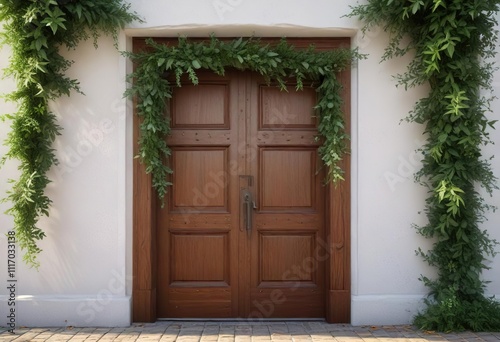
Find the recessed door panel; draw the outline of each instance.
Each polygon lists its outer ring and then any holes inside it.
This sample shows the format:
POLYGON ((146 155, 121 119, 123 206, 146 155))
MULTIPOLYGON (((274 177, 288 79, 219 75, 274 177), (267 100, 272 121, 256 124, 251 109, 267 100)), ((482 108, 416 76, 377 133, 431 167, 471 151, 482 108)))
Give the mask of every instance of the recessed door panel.
POLYGON ((228 285, 229 281, 228 274, 229 274, 227 266, 229 262, 229 249, 227 233, 215 233, 211 234, 199 233, 195 234, 175 233, 171 233, 171 254, 170 258, 171 276, 171 285, 184 286, 188 286, 195 282, 194 286, 205 286, 228 285))
POLYGON ((314 248, 314 233, 308 233, 304 234, 281 232, 268 233, 261 230, 260 235, 259 266, 259 286, 270 285, 271 282, 289 282, 292 277, 294 282, 313 282, 315 265, 314 256, 312 252, 314 248))
POLYGON ((181 147, 177 148, 173 147, 172 152, 173 178, 172 195, 172 210, 197 211, 228 211, 228 187, 225 186, 227 173, 228 157, 228 152, 226 147, 181 147))
POLYGON ((260 185, 259 189, 262 206, 262 210, 294 210, 303 208, 314 209, 315 199, 315 176, 314 172, 316 149, 280 147, 278 148, 262 148, 260 155, 260 185))
POLYGON ((279 130, 280 128, 304 130, 305 129, 316 130, 316 120, 314 114, 314 108, 316 104, 316 92, 314 88, 310 87, 304 87, 300 92, 293 91, 294 85, 290 86, 291 89, 288 92, 282 91, 277 87, 270 87, 266 85, 261 85, 259 89, 260 93, 260 99, 261 107, 259 128, 267 130, 279 130))
POLYGON ((215 83, 207 83, 209 82, 196 85, 188 84, 184 84, 180 87, 176 87, 173 92, 173 97, 171 109, 172 123, 172 128, 196 128, 198 129, 229 128, 229 87, 227 82, 215 83))

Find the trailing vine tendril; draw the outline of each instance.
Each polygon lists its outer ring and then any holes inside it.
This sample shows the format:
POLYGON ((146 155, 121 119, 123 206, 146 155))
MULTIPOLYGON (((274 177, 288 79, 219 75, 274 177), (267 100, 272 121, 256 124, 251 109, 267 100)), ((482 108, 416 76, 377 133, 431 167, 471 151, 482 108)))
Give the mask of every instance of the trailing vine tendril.
POLYGON ((96 48, 98 38, 102 33, 112 35, 116 41, 118 30, 131 21, 140 19, 136 14, 130 12, 130 6, 121 0, 28 0, 24 1, 12 0, 0 0, 0 21, 3 25, 3 29, 0 33, 3 44, 10 45, 12 50, 9 67, 5 71, 5 76, 13 77, 17 82, 16 90, 5 97, 17 103, 18 108, 16 113, 4 115, 2 119, 11 121, 11 130, 5 142, 9 149, 6 155, 2 157, 2 164, 7 159, 19 159, 20 178, 11 181, 12 187, 3 201, 13 204, 6 212, 14 217, 14 229, 26 263, 38 268, 37 256, 41 250, 37 244, 46 234, 36 225, 40 217, 49 214, 51 201, 45 193, 45 188, 50 182, 47 173, 52 166, 58 162, 52 145, 57 135, 61 134, 61 128, 49 107, 49 102, 63 95, 69 95, 71 91, 81 92, 78 81, 64 75, 72 63, 60 54, 60 48, 75 48, 80 41, 93 37, 96 48))

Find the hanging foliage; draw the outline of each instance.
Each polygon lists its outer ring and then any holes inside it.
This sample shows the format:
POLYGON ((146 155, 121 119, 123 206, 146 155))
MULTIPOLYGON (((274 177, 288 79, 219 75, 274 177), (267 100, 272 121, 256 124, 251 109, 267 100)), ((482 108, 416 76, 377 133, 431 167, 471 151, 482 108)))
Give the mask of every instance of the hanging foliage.
POLYGON ((139 19, 137 15, 129 11, 129 6, 121 0, 0 0, 0 22, 4 24, 1 33, 2 44, 10 45, 12 52, 9 66, 5 71, 5 75, 13 77, 17 84, 17 89, 6 98, 17 103, 18 111, 12 114, 4 115, 3 119, 11 120, 11 130, 5 142, 9 149, 7 154, 2 159, 2 164, 7 159, 19 159, 20 178, 11 181, 12 187, 4 201, 12 203, 12 207, 6 212, 14 217, 14 229, 19 245, 24 252, 24 259, 27 264, 38 267, 36 258, 40 250, 37 244, 46 234, 36 225, 41 215, 48 215, 51 201, 44 192, 50 181, 46 174, 57 161, 52 144, 62 128, 57 124, 55 115, 49 110, 49 102, 63 95, 69 95, 72 90, 80 92, 78 81, 67 77, 65 73, 72 63, 60 54, 61 47, 76 48, 79 42, 93 37, 95 47, 100 33, 111 34, 116 41, 118 30, 125 24, 139 19))
POLYGON ((341 110, 342 99, 340 94, 341 85, 335 74, 350 67, 353 60, 361 57, 356 51, 341 49, 325 52, 316 52, 313 47, 305 50, 296 50, 283 39, 277 46, 264 45, 257 39, 237 39, 227 43, 212 36, 208 42, 192 42, 185 38, 180 38, 177 46, 170 46, 156 43, 152 40, 147 41, 147 51, 136 53, 125 53, 136 65, 134 72, 129 75, 130 87, 126 95, 137 97, 137 114, 141 119, 139 145, 139 157, 146 167, 146 172, 152 173, 152 183, 158 194, 162 201, 170 184, 167 177, 172 171, 165 161, 171 152, 165 141, 170 132, 170 118, 165 116, 166 103, 172 96, 172 86, 181 86, 181 77, 185 74, 194 85, 198 84, 197 69, 206 69, 223 76, 226 67, 254 71, 264 76, 268 83, 272 80, 278 83, 281 90, 286 91, 288 82, 293 77, 297 90, 302 89, 305 79, 319 81, 317 107, 320 119, 318 128, 319 137, 324 142, 319 149, 321 157, 328 170, 328 180, 335 182, 343 179, 343 171, 340 166, 343 156, 349 151, 348 135, 345 131, 344 115, 341 110), (171 84, 164 76, 166 72, 175 75, 175 83, 171 84))
POLYGON ((426 84, 430 85, 430 94, 419 101, 408 117, 408 121, 424 125, 427 140, 422 149, 424 154, 423 166, 416 176, 417 180, 430 190, 425 209, 429 224, 417 228, 419 233, 435 242, 431 251, 418 250, 418 254, 438 271, 438 279, 420 278, 430 290, 426 310, 416 317, 415 322, 420 328, 445 331, 470 329, 475 330, 500 330, 500 303, 494 299, 485 298, 484 292, 486 283, 481 277, 487 257, 495 257, 497 241, 490 239, 488 233, 480 228, 485 212, 492 208, 484 202, 477 186, 481 186, 490 194, 497 188, 496 179, 487 160, 482 156, 482 146, 491 143, 488 132, 496 121, 488 118, 491 99, 482 95, 492 91, 492 78, 495 67, 491 62, 497 45, 497 23, 495 17, 500 7, 497 0, 470 1, 454 0, 368 0, 368 4, 355 6, 351 14, 365 22, 364 32, 375 26, 382 25, 391 37, 383 59, 402 56, 410 52, 415 55, 406 72, 397 76, 398 83, 406 88, 426 84))

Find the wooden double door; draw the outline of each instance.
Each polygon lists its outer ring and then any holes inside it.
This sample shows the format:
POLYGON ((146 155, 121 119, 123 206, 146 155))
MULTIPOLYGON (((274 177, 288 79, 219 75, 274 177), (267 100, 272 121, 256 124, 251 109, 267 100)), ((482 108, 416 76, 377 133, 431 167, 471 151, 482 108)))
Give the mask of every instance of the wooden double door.
POLYGON ((166 207, 157 209, 157 318, 324 318, 327 299, 325 287, 325 268, 329 255, 325 235, 325 202, 324 171, 317 150, 317 122, 313 108, 316 103, 316 90, 309 86, 298 92, 292 83, 286 93, 273 85, 268 85, 255 73, 229 70, 224 77, 209 73, 200 73, 199 85, 184 84, 175 90, 170 107, 172 134, 167 143, 173 148, 170 163, 173 170, 171 189, 166 207))

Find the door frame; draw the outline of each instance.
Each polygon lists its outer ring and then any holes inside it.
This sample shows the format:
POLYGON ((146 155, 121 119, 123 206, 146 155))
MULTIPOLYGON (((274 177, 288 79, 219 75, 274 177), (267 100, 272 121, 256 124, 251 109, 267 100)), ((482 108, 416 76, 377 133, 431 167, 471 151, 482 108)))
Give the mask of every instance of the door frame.
MULTIPOLYGON (((326 225, 325 229, 326 241, 330 249, 329 257, 326 262, 326 272, 325 283, 326 295, 325 302, 326 320, 330 323, 350 323, 351 309, 351 252, 350 233, 351 189, 350 154, 345 154, 341 166, 345 172, 344 176, 345 180, 336 185, 327 184, 326 195, 326 225)), ((133 247, 132 318, 133 322, 155 322, 157 318, 157 302, 156 293, 157 285, 156 208, 157 196, 152 186, 152 179, 150 174, 146 174, 145 167, 138 158, 134 158, 133 165, 133 247)), ((345 47, 350 48, 350 38, 287 38, 288 42, 299 48, 306 48, 313 43, 318 51, 345 47)), ((343 86, 342 93, 343 102, 342 109, 345 114, 346 131, 350 133, 351 105, 351 73, 349 69, 340 73, 339 77, 343 86)), ((133 152, 134 156, 138 154, 139 119, 136 113, 136 104, 134 100, 133 137, 133 152)), ((137 52, 145 48, 145 38, 133 38, 133 51, 137 52)), ((155 42, 175 44, 178 38, 156 38, 155 42)), ((262 42, 269 43, 278 42, 281 38, 262 38, 262 42)))

